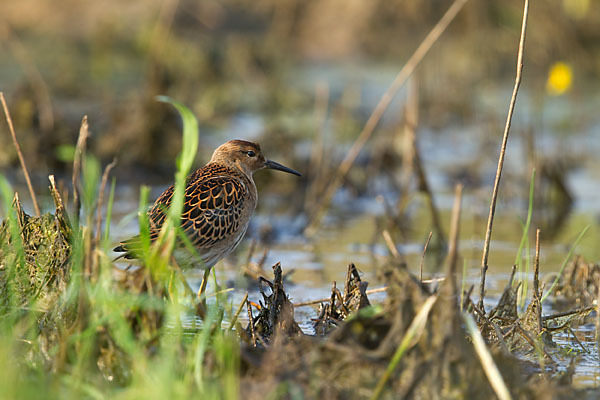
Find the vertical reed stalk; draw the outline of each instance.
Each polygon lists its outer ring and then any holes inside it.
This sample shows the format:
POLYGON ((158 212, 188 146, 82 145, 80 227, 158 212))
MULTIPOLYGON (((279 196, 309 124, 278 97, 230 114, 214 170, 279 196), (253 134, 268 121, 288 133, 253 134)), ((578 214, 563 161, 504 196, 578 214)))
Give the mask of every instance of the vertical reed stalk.
POLYGON ((26 165, 25 160, 23 155, 19 144, 17 140, 16 135, 10 114, 5 100, 4 93, 0 91, 0 100, 2 103, 6 119, 12 139, 14 145, 24 174, 27 186, 31 196, 36 216, 40 216, 40 210, 38 205, 36 196, 32 186, 30 178, 26 165))
POLYGON ((87 115, 85 115, 82 120, 81 124, 74 157, 73 164, 72 180, 73 190, 74 213, 76 220, 75 224, 78 224, 80 213, 81 203, 78 183, 81 171, 82 158, 85 154, 86 144, 89 133, 88 126, 87 115))
POLYGON ((451 279, 451 283, 454 295, 457 291, 456 280, 456 266, 458 253, 460 230, 460 225, 461 205, 463 185, 461 184, 456 184, 455 189, 455 197, 452 212, 449 239, 449 249, 446 261, 448 275, 448 279, 451 279))
POLYGON ((482 260, 481 271, 480 296, 478 306, 485 314, 483 302, 485 295, 485 279, 488 266, 489 249, 491 238, 493 222, 499 187, 510 129, 515 105, 519 87, 521 82, 523 66, 523 57, 526 34, 529 4, 529 0, 525 0, 524 5, 521 32, 518 50, 515 82, 509 106, 498 163, 491 201, 489 214, 486 231, 482 260))
POLYGON ((380 120, 395 96, 420 63, 427 53, 463 7, 467 0, 455 0, 450 7, 421 43, 397 75, 376 106, 358 137, 339 166, 337 171, 333 179, 325 191, 320 203, 311 217, 311 221, 305 230, 305 234, 309 236, 314 234, 320 223, 322 217, 325 211, 328 207, 335 193, 352 167, 360 152, 373 133, 380 120))

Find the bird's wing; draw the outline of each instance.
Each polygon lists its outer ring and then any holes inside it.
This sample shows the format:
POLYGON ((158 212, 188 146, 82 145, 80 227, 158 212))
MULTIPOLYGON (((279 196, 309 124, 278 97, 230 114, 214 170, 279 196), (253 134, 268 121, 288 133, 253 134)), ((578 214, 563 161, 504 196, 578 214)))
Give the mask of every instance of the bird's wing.
POLYGON ((192 242, 195 247, 199 248, 211 245, 233 234, 238 230, 242 216, 246 187, 240 180, 230 176, 218 176, 207 179, 199 179, 195 182, 191 182, 186 191, 184 207, 182 214, 182 228, 192 242))
MULTIPOLYGON (((187 183, 185 194, 184 205, 181 220, 181 226, 193 245, 198 248, 212 245, 237 231, 241 220, 246 187, 240 180, 232 176, 223 175, 210 177, 200 174, 194 174, 187 183)), ((150 227, 150 238, 153 242, 158 236, 165 219, 173 197, 173 185, 163 192, 148 212, 150 227)), ((141 237, 137 236, 122 242, 113 251, 127 253, 122 257, 129 258, 136 258, 136 252, 141 246, 141 237)))

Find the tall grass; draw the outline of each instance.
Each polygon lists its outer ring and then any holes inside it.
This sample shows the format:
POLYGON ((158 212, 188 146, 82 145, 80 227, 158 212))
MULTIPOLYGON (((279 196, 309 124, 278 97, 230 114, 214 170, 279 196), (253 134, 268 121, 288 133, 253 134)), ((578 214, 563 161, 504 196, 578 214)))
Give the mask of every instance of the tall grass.
POLYGON ((523 226, 523 230, 522 235, 517 253, 514 264, 518 266, 518 271, 521 283, 519 290, 517 303, 523 308, 527 297, 528 285, 530 266, 530 257, 529 234, 533 211, 533 206, 535 182, 536 170, 533 168, 530 183, 528 203, 528 208, 526 220, 523 226), (523 272, 523 248, 526 252, 525 261, 525 267, 523 272))
POLYGON ((47 328, 38 321, 56 316, 53 310, 44 310, 32 295, 25 300, 20 297, 20 285, 24 284, 22 275, 26 270, 24 246, 15 212, 12 206, 13 190, 5 179, 0 176, 1 205, 11 240, 2 244, 0 276, 4 298, 0 300, 0 368, 4 371, 0 376, 1 397, 9 399, 59 398, 126 399, 132 398, 161 399, 217 398, 234 399, 239 398, 239 342, 230 331, 221 329, 221 323, 224 317, 223 299, 209 305, 205 320, 191 332, 185 321, 194 320, 180 294, 181 286, 169 266, 183 205, 185 180, 195 157, 198 140, 197 120, 184 105, 160 98, 176 107, 183 119, 183 150, 177 160, 174 196, 167 223, 156 244, 150 244, 146 213, 148 190, 142 187, 140 199, 140 235, 145 243, 143 257, 145 268, 141 275, 145 290, 124 290, 116 284, 116 277, 125 273, 114 269, 109 250, 112 246, 108 235, 115 185, 113 181, 107 207, 105 230, 98 248, 93 247, 91 223, 95 211, 101 165, 91 155, 84 158, 81 195, 86 225, 73 226, 69 242, 71 250, 68 266, 70 273, 67 287, 53 308, 73 314, 68 323, 57 317, 56 340, 47 340, 47 328), (151 315, 160 315, 161 323, 153 325, 147 321, 151 315), (89 264, 97 265, 95 271, 89 264))

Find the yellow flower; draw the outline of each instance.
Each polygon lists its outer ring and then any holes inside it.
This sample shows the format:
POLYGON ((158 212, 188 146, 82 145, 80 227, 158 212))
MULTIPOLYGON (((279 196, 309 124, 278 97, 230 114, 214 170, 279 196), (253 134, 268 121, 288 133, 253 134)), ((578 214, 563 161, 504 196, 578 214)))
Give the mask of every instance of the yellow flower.
POLYGON ((572 71, 571 67, 567 63, 561 62, 555 62, 551 67, 548 76, 546 87, 548 93, 555 96, 562 95, 570 89, 572 82, 572 71))
POLYGON ((563 0, 563 8, 566 14, 567 14, 574 19, 581 19, 585 17, 588 13, 590 5, 590 0, 563 0))

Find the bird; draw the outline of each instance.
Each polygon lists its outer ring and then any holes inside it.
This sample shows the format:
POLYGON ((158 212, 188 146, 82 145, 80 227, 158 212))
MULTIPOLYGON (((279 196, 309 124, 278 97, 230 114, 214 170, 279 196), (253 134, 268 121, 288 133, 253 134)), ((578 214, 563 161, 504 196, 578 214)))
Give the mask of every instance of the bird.
MULTIPOLYGON (((197 295, 202 298, 211 268, 220 260, 233 251, 243 238, 256 207, 258 198, 257 188, 253 179, 253 173, 262 169, 274 169, 302 177, 300 172, 265 158, 258 143, 242 140, 231 140, 218 147, 214 152, 209 162, 187 177, 183 210, 181 216, 181 228, 193 246, 193 252, 188 248, 184 240, 178 240, 174 253, 175 262, 183 269, 204 269, 204 276, 197 295)), ((158 197, 147 213, 149 224, 149 234, 151 243, 156 240, 167 217, 169 207, 172 201, 174 190, 173 184, 158 197)), ((142 241, 139 235, 120 242, 112 251, 122 254, 117 257, 129 260, 141 258, 142 241)))

